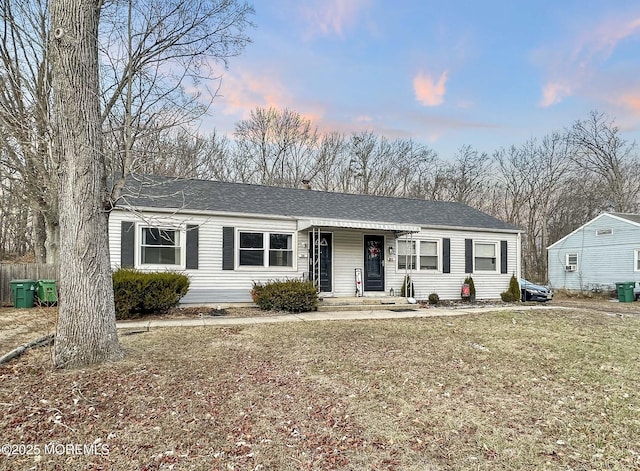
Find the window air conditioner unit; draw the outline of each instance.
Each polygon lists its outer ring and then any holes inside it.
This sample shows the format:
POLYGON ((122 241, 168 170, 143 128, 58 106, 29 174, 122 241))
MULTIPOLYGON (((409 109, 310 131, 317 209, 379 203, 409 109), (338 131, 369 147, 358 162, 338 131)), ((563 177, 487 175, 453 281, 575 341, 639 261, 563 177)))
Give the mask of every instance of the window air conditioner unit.
POLYGON ((565 268, 566 271, 575 271, 577 270, 577 266, 575 265, 566 265, 565 268))

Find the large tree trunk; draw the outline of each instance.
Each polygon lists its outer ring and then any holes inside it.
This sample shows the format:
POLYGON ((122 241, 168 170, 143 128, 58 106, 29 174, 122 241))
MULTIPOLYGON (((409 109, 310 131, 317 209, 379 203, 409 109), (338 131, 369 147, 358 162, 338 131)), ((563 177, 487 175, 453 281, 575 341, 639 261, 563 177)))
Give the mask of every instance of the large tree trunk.
POLYGON ((97 36, 101 2, 97 0, 52 0, 50 5, 52 32, 52 59, 56 148, 60 158, 61 177, 59 182, 60 240, 60 301, 54 360, 56 367, 75 367, 123 358, 123 352, 117 339, 113 291, 108 249, 107 214, 103 207, 106 190, 105 161, 103 156, 99 97, 97 36))

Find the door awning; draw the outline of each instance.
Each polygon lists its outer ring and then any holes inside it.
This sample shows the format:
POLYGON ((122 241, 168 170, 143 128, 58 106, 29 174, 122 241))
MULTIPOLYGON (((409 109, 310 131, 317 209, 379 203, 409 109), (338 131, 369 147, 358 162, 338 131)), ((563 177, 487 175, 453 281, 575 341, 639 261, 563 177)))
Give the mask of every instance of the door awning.
POLYGON ((336 219, 303 219, 297 221, 298 230, 302 230, 314 227, 339 228, 358 229, 376 230, 393 232, 397 234, 419 233, 422 227, 415 225, 380 222, 368 221, 360 221, 336 219))

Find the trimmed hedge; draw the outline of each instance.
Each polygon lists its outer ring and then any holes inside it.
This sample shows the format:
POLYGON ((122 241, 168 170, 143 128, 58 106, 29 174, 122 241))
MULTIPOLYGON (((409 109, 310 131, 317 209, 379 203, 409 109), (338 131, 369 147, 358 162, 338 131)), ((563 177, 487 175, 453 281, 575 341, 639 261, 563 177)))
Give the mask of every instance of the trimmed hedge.
POLYGON ((187 276, 179 273, 171 272, 142 272, 132 269, 120 269, 113 273, 114 296, 117 319, 123 319, 139 317, 145 314, 156 313, 165 313, 171 308, 177 305, 181 297, 185 295, 189 287, 189 280, 187 276))
POLYGON ((312 281, 289 280, 276 280, 265 284, 255 283, 252 290, 252 296, 257 305, 264 310, 275 310, 291 312, 303 312, 315 310, 318 304, 318 294, 315 286, 312 281))

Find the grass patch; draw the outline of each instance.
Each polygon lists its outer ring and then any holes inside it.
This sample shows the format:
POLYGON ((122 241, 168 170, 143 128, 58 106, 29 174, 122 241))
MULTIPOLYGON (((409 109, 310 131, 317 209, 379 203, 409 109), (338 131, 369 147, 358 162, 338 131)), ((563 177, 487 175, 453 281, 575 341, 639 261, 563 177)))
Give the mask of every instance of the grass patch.
POLYGON ((0 468, 11 469, 202 469, 392 469, 403 470, 448 469, 634 469, 640 467, 640 399, 638 395, 640 318, 577 310, 505 312, 455 317, 374 321, 273 324, 236 328, 199 328, 158 330, 121 338, 129 357, 120 363, 73 371, 50 371, 47 349, 32 350, 18 361, 0 367, 0 432, 5 443, 105 444, 109 454, 88 456, 0 456, 0 468))

